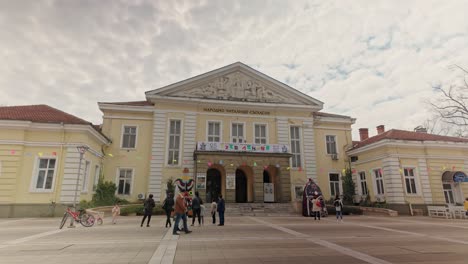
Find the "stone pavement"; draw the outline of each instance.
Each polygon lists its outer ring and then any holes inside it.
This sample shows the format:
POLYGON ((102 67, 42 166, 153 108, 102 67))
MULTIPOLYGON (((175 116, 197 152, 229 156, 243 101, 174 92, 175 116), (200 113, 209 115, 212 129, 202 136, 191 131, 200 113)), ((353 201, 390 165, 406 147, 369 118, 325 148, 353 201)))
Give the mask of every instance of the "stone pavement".
POLYGON ((87 228, 83 227, 58 229, 60 218, 0 219, 0 263, 81 263, 243 263, 368 263, 468 263, 468 220, 433 219, 426 217, 382 217, 356 216, 346 217, 344 222, 336 222, 333 217, 324 218, 319 222, 312 218, 296 217, 227 217, 225 226, 219 227, 208 222, 203 226, 190 227, 193 233, 187 235, 173 236, 172 231, 164 228, 165 219, 161 217, 153 217, 151 227, 139 227, 140 217, 121 217, 116 225, 111 225, 106 218, 104 225, 87 228))

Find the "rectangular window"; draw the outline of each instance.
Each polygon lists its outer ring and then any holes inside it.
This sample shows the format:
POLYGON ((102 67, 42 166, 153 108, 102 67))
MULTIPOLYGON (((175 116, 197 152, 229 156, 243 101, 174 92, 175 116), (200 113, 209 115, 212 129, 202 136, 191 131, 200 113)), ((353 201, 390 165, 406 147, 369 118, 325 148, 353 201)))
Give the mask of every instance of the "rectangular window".
POLYGON ((122 143, 122 148, 135 148, 136 146, 137 127, 135 126, 124 126, 123 130, 122 143))
POLYGON ((131 186, 133 170, 131 169, 119 169, 119 175, 118 190, 118 194, 123 195, 129 195, 131 191, 131 186))
POLYGON ((36 176, 35 187, 36 190, 51 190, 54 178, 56 162, 56 158, 40 158, 38 163, 38 167, 36 176))
POLYGON ((335 196, 340 194, 340 181, 339 179, 340 175, 336 173, 330 173, 329 176, 330 187, 330 191, 331 197, 335 197, 335 196))
POLYGON ((337 153, 336 146, 336 136, 332 135, 327 135, 326 138, 327 154, 335 154, 337 153))
POLYGON ((93 191, 95 191, 99 182, 100 172, 100 166, 98 165, 95 166, 94 180, 93 191))
POLYGON ((265 124, 255 124, 255 128, 254 143, 257 144, 266 144, 267 142, 267 128, 265 124))
POLYGON ((416 185, 416 181, 415 177, 414 170, 413 168, 404 168, 404 173, 406 189, 407 194, 417 194, 416 185))
POLYGON ((220 142, 221 139, 221 135, 220 122, 208 122, 208 133, 207 138, 208 142, 220 142))
POLYGON ((168 159, 168 164, 171 165, 178 165, 179 163, 180 148, 181 132, 181 121, 179 120, 171 120, 170 123, 169 138, 168 159))
POLYGON ((384 188, 383 179, 381 171, 381 169, 378 169, 374 170, 375 179, 377 195, 383 195, 384 193, 384 188))
POLYGON ((88 191, 88 187, 90 170, 90 161, 85 161, 85 164, 84 169, 82 175, 83 173, 82 188, 82 192, 86 192, 88 191))
POLYGON ((301 149, 300 145, 301 145, 300 131, 300 127, 292 126, 291 125, 290 130, 291 145, 292 161, 292 167, 301 167, 301 149))
POLYGON ((445 200, 447 204, 453 204, 455 203, 454 198, 452 187, 450 183, 443 183, 443 187, 445 200))
POLYGON ((244 127, 242 123, 233 123, 232 126, 232 137, 231 139, 232 143, 245 143, 244 134, 244 127))
POLYGON ((368 195, 368 190, 367 185, 365 172, 360 172, 359 175, 360 178, 359 178, 361 190, 361 194, 364 195, 368 195))

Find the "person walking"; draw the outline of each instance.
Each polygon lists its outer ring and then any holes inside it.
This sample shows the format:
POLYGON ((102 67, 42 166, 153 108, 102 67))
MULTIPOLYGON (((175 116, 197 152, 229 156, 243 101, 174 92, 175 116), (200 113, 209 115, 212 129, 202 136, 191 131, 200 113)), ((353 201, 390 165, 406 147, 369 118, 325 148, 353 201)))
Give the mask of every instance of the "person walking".
POLYGON ((204 225, 204 217, 206 210, 206 208, 204 204, 201 204, 200 207, 201 225, 204 225))
POLYGON ((468 218, 468 197, 467 197, 464 202, 464 206, 465 214, 468 218))
POLYGON ((320 220, 321 206, 320 201, 317 196, 315 196, 312 201, 312 205, 313 205, 312 211, 314 215, 314 220, 317 220, 317 217, 320 222, 320 220))
POLYGON ((178 230, 180 220, 182 219, 185 233, 190 233, 193 231, 188 230, 187 223, 187 216, 186 214, 187 208, 184 195, 188 195, 187 191, 184 193, 180 193, 177 197, 175 202, 175 206, 174 210, 176 215, 176 219, 174 225, 173 231, 173 235, 179 235, 178 230))
POLYGON ((113 209, 112 207, 112 224, 116 224, 116 221, 121 212, 119 204, 119 202, 117 202, 114 205, 113 209))
POLYGON ((201 206, 203 203, 200 197, 199 196, 199 192, 197 191, 195 192, 195 196, 192 200, 192 213, 193 211, 192 218, 192 222, 191 226, 194 226, 195 220, 196 215, 198 219, 199 226, 201 226, 201 206))
POLYGON ((216 217, 217 207, 217 203, 215 198, 213 198, 211 205, 211 210, 212 220, 212 224, 216 224, 216 217))
POLYGON ((165 227, 167 228, 168 226, 171 227, 171 214, 173 210, 174 204, 174 200, 172 194, 173 193, 168 193, 168 194, 165 200, 164 200, 162 208, 163 208, 166 214, 166 222, 165 227))
POLYGON ((148 199, 145 200, 144 205, 144 216, 141 222, 141 227, 143 227, 144 222, 146 218, 148 218, 146 227, 150 227, 150 223, 151 219, 152 211, 155 206, 155 203, 153 199, 153 195, 151 194, 150 194, 148 199))
POLYGON ((220 194, 219 199, 217 205, 217 210, 219 215, 219 219, 220 223, 219 222, 218 226, 224 226, 224 218, 225 206, 225 202, 221 195, 220 194))
POLYGON ((343 205, 342 201, 339 196, 340 195, 336 195, 334 202, 334 206, 336 211, 336 220, 339 221, 343 221, 342 212, 343 214, 343 205))

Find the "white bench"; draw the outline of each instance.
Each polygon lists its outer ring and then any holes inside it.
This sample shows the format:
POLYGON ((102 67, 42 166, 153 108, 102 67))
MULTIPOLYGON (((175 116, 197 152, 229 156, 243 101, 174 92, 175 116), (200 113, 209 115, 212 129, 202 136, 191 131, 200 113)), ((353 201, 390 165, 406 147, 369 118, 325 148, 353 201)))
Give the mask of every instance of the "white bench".
POLYGON ((452 214, 450 213, 448 208, 444 206, 427 206, 428 211, 428 215, 431 217, 439 217, 452 218, 452 214))
POLYGON ((467 218, 466 213, 463 206, 460 206, 448 205, 448 208, 449 212, 454 219, 458 218, 459 217, 461 219, 467 218))

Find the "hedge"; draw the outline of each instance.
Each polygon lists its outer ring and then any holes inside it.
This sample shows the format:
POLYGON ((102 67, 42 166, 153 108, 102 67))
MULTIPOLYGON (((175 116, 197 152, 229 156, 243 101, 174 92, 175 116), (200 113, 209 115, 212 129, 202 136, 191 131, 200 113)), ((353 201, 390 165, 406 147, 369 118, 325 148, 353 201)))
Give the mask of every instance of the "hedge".
MULTIPOLYGON (((346 215, 362 215, 363 213, 363 212, 359 207, 353 206, 346 206, 346 204, 343 208, 343 214, 346 215)), ((334 215, 336 214, 336 210, 334 206, 330 205, 327 205, 327 210, 329 215, 334 215)))
MULTIPOLYGON (((144 209, 143 204, 133 204, 131 205, 125 206, 121 208, 121 215, 124 216, 135 214, 138 215, 143 215, 144 213, 144 209)), ((152 215, 165 215, 165 211, 162 209, 160 204, 158 204, 153 208, 152 215)))

